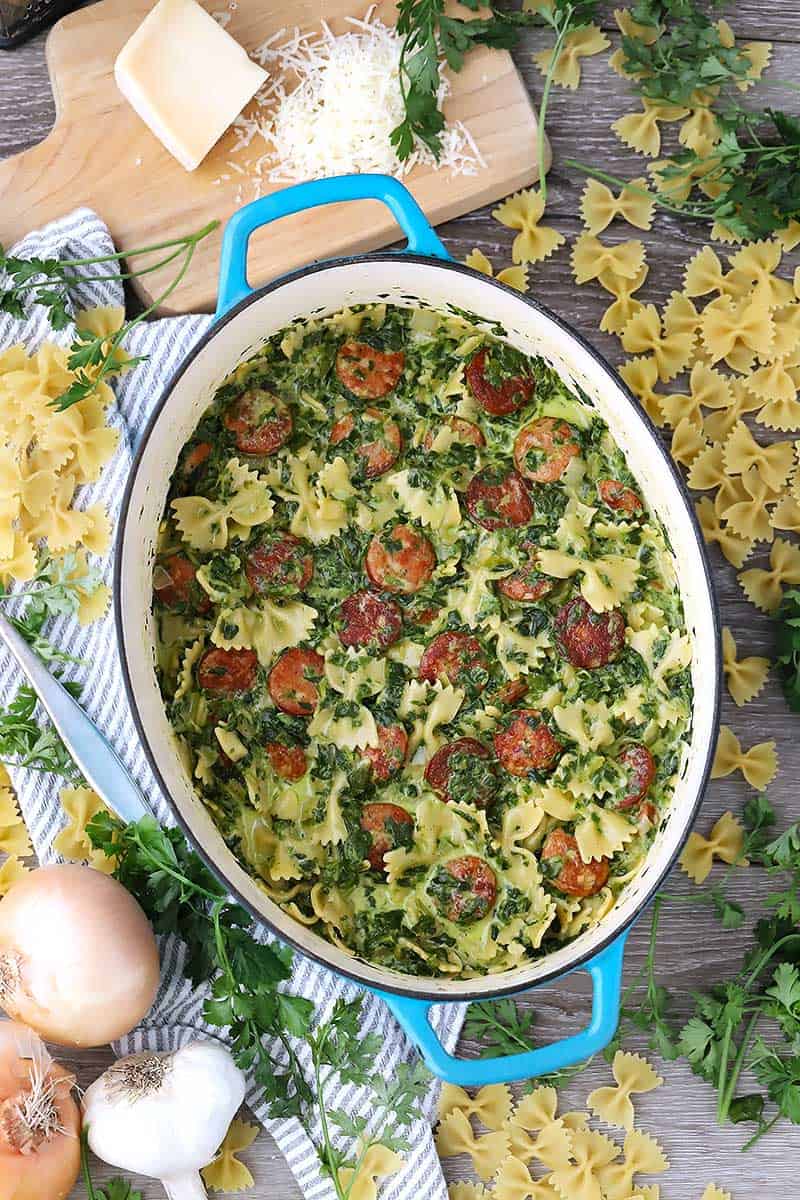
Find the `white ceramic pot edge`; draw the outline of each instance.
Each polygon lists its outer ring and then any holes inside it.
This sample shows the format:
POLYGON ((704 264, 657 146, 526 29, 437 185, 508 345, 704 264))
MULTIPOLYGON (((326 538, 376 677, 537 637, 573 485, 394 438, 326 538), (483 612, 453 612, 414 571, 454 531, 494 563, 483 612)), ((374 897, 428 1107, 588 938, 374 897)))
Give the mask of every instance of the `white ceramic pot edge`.
POLYGON ((703 540, 682 484, 652 425, 614 372, 592 348, 540 304, 462 266, 415 256, 379 254, 318 264, 273 282, 226 314, 190 354, 166 390, 140 443, 123 503, 116 558, 115 612, 125 683, 134 718, 153 771, 183 829, 212 868, 253 915, 302 952, 368 986, 415 996, 454 1000, 510 993, 557 977, 586 961, 628 927, 652 896, 678 854, 692 824, 710 770, 717 728, 721 666, 718 619, 703 540), (268 338, 297 318, 334 312, 343 306, 379 300, 443 309, 454 305, 504 328, 510 341, 526 353, 540 354, 593 401, 625 453, 644 495, 664 524, 675 552, 687 626, 692 635, 695 706, 691 741, 671 807, 641 872, 602 922, 563 947, 512 971, 463 982, 411 977, 358 961, 288 916, 268 898, 232 855, 188 781, 168 724, 155 675, 155 643, 151 607, 152 568, 156 533, 178 454, 224 377, 268 338))

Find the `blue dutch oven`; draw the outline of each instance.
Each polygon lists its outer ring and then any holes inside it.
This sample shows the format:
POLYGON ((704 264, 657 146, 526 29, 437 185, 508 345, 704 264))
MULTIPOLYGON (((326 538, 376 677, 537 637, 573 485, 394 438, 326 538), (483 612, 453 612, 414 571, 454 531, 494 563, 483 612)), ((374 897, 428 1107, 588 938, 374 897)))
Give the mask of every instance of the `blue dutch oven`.
POLYGON ((224 231, 216 321, 180 366, 157 405, 139 447, 123 502, 116 557, 115 612, 127 694, 150 765, 188 839, 227 888, 259 921, 302 954, 380 994, 436 1076, 459 1085, 477 1085, 533 1077, 571 1065, 602 1049, 612 1037, 618 1021, 624 946, 630 927, 661 885, 689 833, 710 771, 716 733, 720 670, 718 622, 703 541, 681 480, 648 418, 608 364, 579 334, 542 304, 452 260, 407 188, 390 177, 359 175, 302 184, 255 201, 233 215, 224 231), (298 319, 328 314, 350 305, 383 301, 445 310, 451 305, 505 329, 508 340, 526 354, 541 355, 595 405, 625 453, 643 494, 663 522, 674 550, 676 579, 693 643, 692 675, 697 699, 690 742, 670 808, 640 873, 623 891, 616 906, 570 942, 510 971, 468 980, 408 976, 353 958, 283 911, 258 886, 232 855, 192 788, 167 722, 154 670, 155 646, 151 601, 156 534, 178 455, 225 376, 273 334, 298 319), (514 995, 581 969, 590 975, 593 988, 592 1016, 586 1028, 543 1048, 491 1059, 465 1060, 446 1052, 429 1021, 434 1004, 514 995), (254 232, 285 216, 344 201, 379 201, 388 206, 408 240, 405 249, 317 261, 254 289, 247 280, 247 243, 254 232))

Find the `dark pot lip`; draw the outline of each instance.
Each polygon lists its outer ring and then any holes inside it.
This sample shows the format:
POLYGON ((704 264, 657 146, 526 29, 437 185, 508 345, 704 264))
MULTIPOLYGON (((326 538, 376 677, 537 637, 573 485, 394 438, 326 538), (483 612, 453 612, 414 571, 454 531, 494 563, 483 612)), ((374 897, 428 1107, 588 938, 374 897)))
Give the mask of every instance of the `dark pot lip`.
POLYGON ((180 379, 215 335, 250 305, 295 279, 364 262, 411 262, 479 279, 485 285, 510 294, 547 318, 583 348, 620 389, 647 427, 654 447, 677 486, 689 515, 703 566, 704 578, 714 627, 716 669, 713 684, 713 729, 718 728, 721 698, 720 616, 704 540, 693 506, 681 476, 661 439, 656 427, 633 394, 600 352, 567 322, 533 297, 518 293, 498 281, 453 260, 405 252, 379 252, 324 260, 296 269, 256 289, 215 320, 175 370, 154 407, 137 446, 123 495, 115 544, 113 604, 123 681, 134 723, 150 767, 173 816, 193 849, 257 923, 266 926, 274 936, 335 974, 345 976, 361 986, 409 998, 445 1002, 479 1000, 515 994, 552 981, 584 966, 620 937, 626 934, 654 897, 674 865, 698 813, 710 775, 715 749, 715 738, 709 740, 700 785, 680 843, 650 883, 642 900, 622 927, 610 933, 567 966, 550 970, 533 982, 503 983, 502 973, 495 988, 474 992, 466 980, 463 989, 443 995, 416 984, 410 975, 408 984, 398 983, 392 974, 379 984, 364 979, 357 970, 331 965, 321 952, 310 951, 284 930, 279 930, 234 888, 219 865, 199 846, 189 826, 172 799, 143 726, 132 683, 122 616, 122 551, 135 478, 157 420, 180 379))

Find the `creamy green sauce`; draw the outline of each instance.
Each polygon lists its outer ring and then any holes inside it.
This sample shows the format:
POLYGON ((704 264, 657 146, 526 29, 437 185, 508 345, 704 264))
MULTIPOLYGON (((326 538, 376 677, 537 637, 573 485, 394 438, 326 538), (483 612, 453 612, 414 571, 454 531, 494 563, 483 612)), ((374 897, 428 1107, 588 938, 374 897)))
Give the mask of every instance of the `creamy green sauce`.
POLYGON ((292 325, 226 379, 181 455, 163 518, 154 581, 161 689, 192 782, 235 856, 286 911, 359 957, 412 974, 468 977, 501 971, 537 957, 601 919, 639 868, 671 800, 689 735, 692 703, 691 652, 665 531, 643 502, 624 458, 591 404, 575 395, 543 360, 524 357, 462 315, 377 306, 292 325), (516 456, 525 478, 511 508, 521 523, 485 529, 499 510, 469 487, 478 472, 489 488, 509 477, 520 432, 547 416, 552 444, 516 456), (342 601, 366 588, 400 620, 390 645, 343 646, 342 601), (365 574, 365 558, 376 536, 390 558, 402 551, 398 522, 433 552, 417 591, 399 591, 391 569, 377 583, 365 574), (619 623, 611 661, 577 666, 564 646, 565 606, 581 598, 571 619, 619 623), (317 695, 308 712, 283 711, 275 702, 275 664, 295 646, 318 653, 323 670, 303 673, 294 701, 310 683, 317 695), (391 391, 370 399, 371 359, 343 380, 341 346, 364 342, 402 368, 391 391), (260 396, 256 420, 269 419, 279 447, 245 452, 233 414, 244 393, 260 396), (425 679, 426 648, 441 634, 460 634, 478 644, 438 680, 425 679), (507 769, 521 709, 550 750, 520 774, 507 769), (300 540, 277 573, 254 588, 253 554, 288 533, 300 540), (566 857, 552 830, 575 837, 580 854, 568 879, 589 859, 592 895, 563 888, 566 857), (211 671, 214 650, 229 651, 249 669, 246 691, 225 691, 211 671), (467 737, 483 752, 451 754, 445 799, 425 769, 441 747, 467 737), (488 413, 476 391, 495 396, 513 379, 525 380, 521 407, 502 416, 488 413), (654 768, 645 796, 632 803, 631 747, 644 747, 654 768), (504 595, 499 583, 522 569, 543 584, 541 597, 519 601, 504 595), (605 480, 627 490, 629 511, 602 501, 597 488, 605 480), (380 772, 366 752, 398 742, 380 772), (563 473, 550 481, 530 477, 547 472, 566 444, 563 473), (383 843, 376 849, 370 817, 383 815, 383 843), (469 367, 485 351, 480 388, 469 367))

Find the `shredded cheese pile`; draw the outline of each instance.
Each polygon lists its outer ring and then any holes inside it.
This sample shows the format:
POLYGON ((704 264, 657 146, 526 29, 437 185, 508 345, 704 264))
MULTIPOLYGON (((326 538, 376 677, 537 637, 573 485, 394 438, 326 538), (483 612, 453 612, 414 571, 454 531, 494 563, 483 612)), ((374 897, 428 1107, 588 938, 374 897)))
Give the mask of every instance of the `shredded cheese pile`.
MULTIPOLYGON (((287 33, 281 30, 253 52, 252 57, 270 71, 270 80, 256 98, 256 109, 239 117, 233 126, 238 138, 234 152, 264 143, 265 151, 255 165, 256 175, 270 182, 293 182, 355 172, 378 172, 402 177, 418 164, 437 165, 432 153, 421 143, 406 161, 400 160, 390 142, 390 133, 404 118, 399 69, 402 39, 395 30, 374 19, 372 8, 363 20, 347 18, 352 29, 337 37, 323 21, 321 33, 301 33, 297 28, 289 39, 278 43, 287 33)), ((441 135, 442 151, 438 166, 455 174, 473 174, 486 165, 468 129, 459 121, 447 124, 441 135)), ((440 106, 450 90, 444 79, 437 96, 440 106)))

